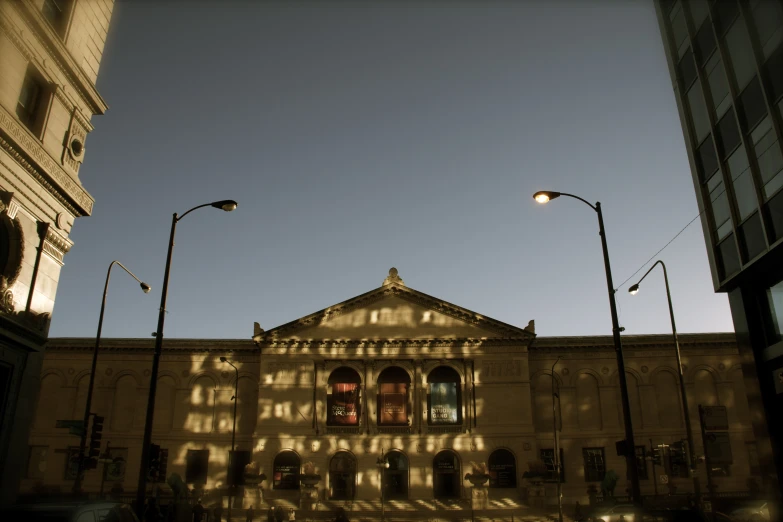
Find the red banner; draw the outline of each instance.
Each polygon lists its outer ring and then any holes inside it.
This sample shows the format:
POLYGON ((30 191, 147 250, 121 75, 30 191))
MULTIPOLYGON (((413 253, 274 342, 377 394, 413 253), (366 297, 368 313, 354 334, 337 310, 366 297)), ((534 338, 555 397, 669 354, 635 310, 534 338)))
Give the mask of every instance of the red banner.
POLYGON ((329 413, 331 424, 346 425, 359 425, 359 384, 353 383, 338 383, 332 385, 331 404, 329 409, 329 413))

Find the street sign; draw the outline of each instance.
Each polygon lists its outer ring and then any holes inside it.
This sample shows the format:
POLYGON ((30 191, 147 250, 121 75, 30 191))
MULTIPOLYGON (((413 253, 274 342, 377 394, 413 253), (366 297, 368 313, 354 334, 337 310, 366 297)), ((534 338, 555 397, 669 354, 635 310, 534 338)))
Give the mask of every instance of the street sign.
POLYGON ((660 482, 660 484, 668 484, 669 480, 669 479, 668 475, 664 474, 663 474, 659 476, 660 482))
POLYGON ((707 433, 704 438, 705 442, 705 452, 711 464, 733 464, 733 459, 729 434, 725 432, 717 432, 713 433, 707 433))
POLYGON ((702 421, 705 431, 721 431, 728 430, 727 410, 725 406, 701 406, 702 416, 702 421))
POLYGON ((69 428, 77 428, 84 429, 84 424, 83 420, 56 420, 56 428, 60 429, 69 428))
POLYGON ((82 436, 85 435, 86 431, 83 427, 71 426, 69 428, 69 434, 72 435, 82 436))

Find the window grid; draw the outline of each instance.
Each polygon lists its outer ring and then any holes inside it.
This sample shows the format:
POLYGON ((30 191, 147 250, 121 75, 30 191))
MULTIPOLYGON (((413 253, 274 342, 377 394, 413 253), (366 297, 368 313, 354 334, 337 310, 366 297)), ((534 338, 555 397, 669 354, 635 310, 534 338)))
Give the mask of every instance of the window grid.
POLYGON ((604 448, 583 448, 584 473, 586 482, 599 482, 603 480, 606 472, 604 448))

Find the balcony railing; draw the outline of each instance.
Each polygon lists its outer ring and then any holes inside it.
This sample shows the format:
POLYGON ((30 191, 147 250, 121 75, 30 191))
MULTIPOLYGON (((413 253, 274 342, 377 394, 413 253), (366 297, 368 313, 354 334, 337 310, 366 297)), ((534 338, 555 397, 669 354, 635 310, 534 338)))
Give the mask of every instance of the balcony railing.
POLYGON ((458 434, 464 432, 464 426, 460 425, 454 425, 450 426, 428 426, 428 433, 437 434, 458 434))
POLYGON ((378 426, 377 429, 378 433, 389 434, 411 434, 411 426, 378 426))
POLYGON ((326 426, 326 434, 357 434, 355 435, 361 434, 362 428, 358 426, 326 426))

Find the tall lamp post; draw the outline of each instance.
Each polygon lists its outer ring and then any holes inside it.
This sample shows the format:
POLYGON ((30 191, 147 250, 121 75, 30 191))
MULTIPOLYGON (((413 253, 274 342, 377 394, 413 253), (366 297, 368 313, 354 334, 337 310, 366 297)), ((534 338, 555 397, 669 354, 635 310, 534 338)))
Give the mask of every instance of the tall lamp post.
POLYGON ((613 337, 617 361, 626 439, 625 444, 625 449, 628 474, 631 481, 631 495, 634 504, 641 506, 641 498, 638 473, 635 454, 635 449, 626 374, 620 334, 622 330, 619 325, 608 250, 600 201, 594 205, 579 196, 562 192, 546 191, 539 191, 534 194, 534 199, 539 203, 543 204, 563 195, 579 200, 589 206, 597 215, 602 246, 613 330, 613 337))
POLYGON ((233 415, 232 437, 231 446, 231 452, 229 456, 229 462, 228 471, 232 480, 232 483, 229 484, 229 494, 227 515, 228 515, 227 521, 231 522, 231 515, 233 491, 235 484, 233 484, 234 471, 233 466, 236 465, 234 452, 235 452, 236 417, 237 409, 238 385, 238 368, 230 361, 225 357, 220 357, 220 361, 230 365, 235 371, 235 386, 234 395, 231 400, 234 402, 233 415))
POLYGON ((382 513, 382 520, 385 520, 385 504, 384 499, 385 495, 384 484, 384 478, 385 470, 389 468, 390 466, 388 459, 386 458, 384 449, 382 449, 381 457, 377 459, 376 464, 379 470, 380 474, 381 503, 382 513))
POLYGON ((156 338, 150 378, 150 384, 146 414, 144 435, 142 445, 142 451, 139 475, 137 486, 136 508, 138 516, 142 520, 146 490, 146 479, 153 423, 158 370, 162 350, 163 332, 166 309, 166 304, 172 256, 177 223, 194 210, 209 206, 229 212, 237 209, 237 203, 232 200, 224 200, 195 206, 180 216, 176 213, 173 214, 168 250, 161 295, 161 300, 157 328, 154 334, 156 338))
POLYGON ((92 362, 84 413, 82 431, 80 440, 78 460, 76 477, 73 488, 73 493, 79 493, 81 490, 81 477, 84 467, 87 427, 89 421, 97 362, 108 289, 112 267, 113 268, 115 264, 119 266, 139 283, 142 290, 145 294, 150 292, 151 287, 139 279, 122 264, 119 261, 115 260, 110 263, 107 273, 100 312, 95 344, 93 352, 92 362))
POLYGON ((689 446, 689 471, 692 475, 693 479, 694 494, 696 505, 700 505, 700 486, 698 477, 694 472, 696 468, 696 460, 694 454, 695 449, 691 423, 689 412, 683 373, 683 368, 674 315, 667 273, 666 267, 663 261, 658 260, 653 265, 636 284, 632 285, 628 290, 631 295, 635 295, 638 293, 640 284, 655 267, 660 264, 663 270, 666 291, 676 355, 681 396, 682 408, 685 419, 686 432, 689 446))
POLYGON ((559 399, 559 394, 555 392, 556 379, 555 378, 554 369, 561 359, 562 358, 558 356, 551 369, 552 387, 552 400, 553 422, 554 456, 554 466, 557 479, 558 514, 558 521, 563 522, 561 483, 561 478, 560 467, 562 464, 559 458, 559 446, 557 432, 557 422, 556 397, 559 399))

